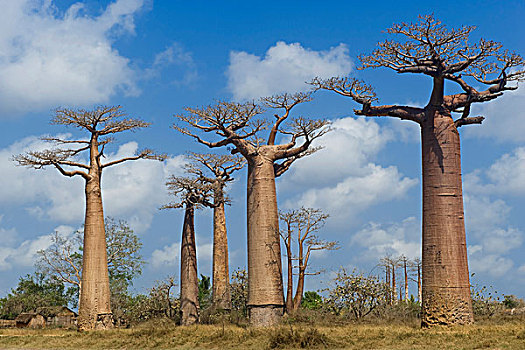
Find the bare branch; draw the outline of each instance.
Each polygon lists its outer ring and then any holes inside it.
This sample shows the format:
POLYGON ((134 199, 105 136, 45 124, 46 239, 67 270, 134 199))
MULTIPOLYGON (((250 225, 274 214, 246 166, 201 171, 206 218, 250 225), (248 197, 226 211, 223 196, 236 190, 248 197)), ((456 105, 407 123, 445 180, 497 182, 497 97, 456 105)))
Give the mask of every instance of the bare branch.
POLYGON ((138 160, 141 159, 145 159, 163 161, 167 158, 167 154, 157 154, 153 151, 149 149, 145 149, 135 156, 132 156, 123 158, 106 163, 101 165, 101 168, 104 168, 118 164, 128 161, 138 160))
POLYGON ((372 102, 376 101, 377 99, 372 87, 359 80, 347 77, 335 77, 324 80, 316 77, 310 84, 314 86, 315 90, 323 89, 333 91, 341 95, 352 98, 356 102, 362 104, 362 110, 354 110, 356 115, 371 116, 387 116, 394 117, 405 120, 412 120, 420 124, 424 114, 424 109, 406 106, 389 105, 381 106, 371 106, 372 102))
POLYGON ((267 145, 275 145, 275 139, 281 123, 288 118, 290 112, 293 107, 300 103, 309 102, 313 100, 311 92, 300 92, 293 94, 287 94, 275 95, 270 97, 266 97, 261 99, 265 105, 271 108, 280 109, 284 109, 283 116, 275 115, 276 119, 277 119, 272 128, 269 135, 267 145))

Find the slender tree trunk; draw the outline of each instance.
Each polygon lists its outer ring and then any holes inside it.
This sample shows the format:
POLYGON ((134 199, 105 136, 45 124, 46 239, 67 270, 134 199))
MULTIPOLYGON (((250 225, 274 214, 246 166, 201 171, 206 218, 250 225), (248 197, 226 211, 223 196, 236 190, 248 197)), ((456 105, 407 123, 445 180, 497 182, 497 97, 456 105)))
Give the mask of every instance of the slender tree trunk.
POLYGON ((388 304, 392 305, 392 298, 391 281, 390 266, 386 265, 385 266, 385 282, 387 285, 389 289, 387 297, 389 299, 387 300, 388 304))
POLYGON ((405 280, 404 289, 404 293, 405 303, 409 304, 408 303, 409 298, 408 295, 408 279, 407 266, 407 262, 408 261, 404 260, 404 276, 405 280))
POLYGON ((77 305, 79 311, 80 309, 80 303, 82 292, 82 283, 83 282, 79 281, 78 286, 79 290, 78 295, 78 301, 77 305))
POLYGON ((113 319, 110 304, 110 294, 104 219, 101 193, 100 180, 101 176, 99 171, 90 171, 91 179, 87 181, 85 186, 86 208, 84 230, 83 260, 82 275, 78 324, 79 330, 102 329, 111 328, 113 325, 113 319))
POLYGON ((304 289, 305 272, 304 268, 300 268, 299 273, 297 286, 295 295, 294 300, 294 311, 297 311, 300 307, 302 300, 304 289))
POLYGON ((231 309, 231 298, 229 282, 229 270, 228 249, 227 232, 225 218, 225 214, 224 199, 221 191, 215 194, 215 201, 213 225, 214 225, 213 254, 213 269, 212 292, 212 298, 214 306, 223 309, 227 310, 231 309))
POLYGON ((439 324, 464 324, 473 322, 472 306, 471 301, 463 207, 459 134, 449 113, 440 108, 439 93, 442 97, 442 86, 435 87, 439 82, 435 82, 431 104, 428 108, 422 128, 423 213, 422 266, 423 271, 422 292, 422 326, 429 326, 439 324))
POLYGON ((293 265, 291 245, 291 234, 289 231, 288 240, 286 245, 287 255, 287 266, 288 270, 287 283, 286 309, 289 314, 294 310, 293 289, 293 265))
POLYGON ((190 205, 186 204, 181 243, 181 262, 180 287, 181 325, 190 325, 196 323, 199 318, 199 306, 198 295, 199 291, 198 286, 197 263, 196 248, 194 226, 194 207, 190 205))
POLYGON ((421 275, 421 265, 418 265, 418 282, 417 280, 418 286, 418 300, 421 304, 422 300, 421 275))
POLYGON ((255 326, 268 326, 276 324, 282 316, 284 309, 284 296, 283 291, 278 214, 273 161, 262 155, 258 155, 248 160, 247 203, 248 249, 248 278, 249 282, 248 303, 251 324, 255 326))
POLYGON ((393 303, 396 304, 398 303, 397 298, 397 292, 396 277, 395 266, 392 266, 392 287, 393 293, 392 300, 393 298, 393 303))

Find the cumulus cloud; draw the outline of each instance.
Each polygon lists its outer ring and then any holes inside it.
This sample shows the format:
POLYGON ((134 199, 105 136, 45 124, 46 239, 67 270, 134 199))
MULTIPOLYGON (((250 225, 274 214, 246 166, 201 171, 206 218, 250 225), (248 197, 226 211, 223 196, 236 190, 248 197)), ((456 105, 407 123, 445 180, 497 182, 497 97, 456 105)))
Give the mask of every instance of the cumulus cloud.
POLYGON ((323 149, 304 159, 299 160, 290 171, 292 175, 286 177, 280 185, 280 189, 291 190, 299 188, 309 188, 284 203, 284 207, 291 208, 300 205, 317 208, 321 208, 331 215, 330 223, 340 223, 347 222, 354 216, 373 205, 401 198, 406 195, 407 191, 418 183, 418 179, 413 179, 403 176, 395 166, 383 167, 372 162, 374 158, 392 137, 391 133, 381 129, 377 123, 372 120, 348 118, 336 120, 333 124, 333 131, 325 137, 315 140, 314 146, 321 146, 323 149))
POLYGON ((493 277, 501 277, 514 267, 514 262, 507 255, 511 250, 518 249, 523 243, 525 237, 523 232, 519 229, 511 226, 507 224, 509 218, 510 208, 504 201, 500 199, 492 200, 486 196, 467 195, 464 196, 466 220, 466 227, 468 240, 476 243, 468 247, 469 251, 470 270, 477 273, 485 273, 493 277))
POLYGON ((474 104, 472 110, 472 115, 482 115, 486 117, 481 127, 474 127, 468 128, 465 132, 468 137, 473 137, 490 138, 501 142, 522 143, 525 139, 525 89, 522 87, 515 91, 511 91, 507 92, 496 100, 481 104, 474 104))
MULTIPOLYGON (((162 249, 158 249, 154 250, 151 256, 150 260, 152 267, 157 268, 178 266, 180 258, 180 242, 176 242, 172 244, 164 246, 162 249)), ((211 261, 212 255, 213 245, 210 243, 206 243, 201 245, 197 244, 196 251, 197 249, 197 257, 198 261, 211 261)), ((201 240, 197 237, 197 243, 201 240)))
MULTIPOLYGON (((0 187, 0 203, 24 205, 31 214, 66 223, 77 223, 82 221, 84 216, 84 180, 79 177, 67 178, 61 175, 53 168, 36 170, 17 167, 10 159, 12 155, 26 152, 30 150, 40 150, 50 146, 36 137, 28 137, 0 150, 0 169, 8 186, 0 187)), ((137 232, 144 232, 150 225, 153 217, 159 207, 169 201, 164 184, 170 174, 180 174, 185 161, 183 156, 176 156, 164 162, 141 160, 123 163, 105 170, 102 179, 102 188, 105 214, 127 220, 131 227, 137 232)), ((107 153, 106 162, 134 154, 138 148, 138 143, 130 142, 120 146, 115 153, 107 153)))
POLYGON ((330 186, 308 190, 300 196, 297 202, 307 207, 322 208, 335 217, 339 217, 346 214, 347 220, 350 215, 356 215, 372 205, 400 198, 406 194, 411 187, 417 184, 417 180, 404 177, 398 171, 396 167, 392 166, 386 168, 373 164, 369 164, 363 169, 365 173, 361 176, 350 176, 337 183, 335 186, 330 186))
POLYGON ((132 96, 138 93, 134 74, 128 58, 124 57, 112 46, 115 38, 125 33, 133 33, 134 29, 133 17, 143 7, 143 0, 117 0, 106 7, 99 16, 88 16, 80 3, 73 4, 63 15, 59 13, 51 1, 17 0, 3 2, 0 14, 0 112, 22 112, 45 109, 58 105, 86 105, 105 102, 119 90, 132 96))
POLYGON ((173 43, 164 50, 155 56, 152 66, 144 71, 144 77, 148 79, 153 79, 162 76, 182 77, 179 79, 174 79, 169 83, 176 85, 191 85, 197 81, 198 77, 197 67, 194 61, 192 54, 184 49, 179 43, 173 43))
POLYGON ((252 99, 284 92, 293 92, 307 89, 306 82, 317 76, 327 78, 332 76, 347 75, 353 66, 348 54, 348 49, 343 43, 326 51, 317 51, 302 47, 299 43, 288 44, 279 40, 274 46, 270 47, 263 58, 246 52, 230 52, 230 64, 227 71, 228 87, 236 100, 252 99))
MULTIPOLYGON (((17 268, 22 267, 26 267, 33 266, 37 258, 37 252, 40 250, 47 249, 52 243, 52 234, 47 234, 45 235, 41 235, 31 240, 26 240, 17 245, 13 243, 12 244, 8 244, 4 241, 0 248, 0 271, 11 270, 15 265, 17 268)), ((63 235, 69 235, 74 231, 72 227, 63 225, 61 225, 54 230, 63 235)))
POLYGON ((413 217, 409 217, 398 223, 382 224, 371 222, 353 236, 350 242, 351 245, 358 246, 366 249, 364 257, 368 260, 375 261, 388 255, 397 256, 403 255, 411 259, 421 256, 421 228, 420 221, 413 217))

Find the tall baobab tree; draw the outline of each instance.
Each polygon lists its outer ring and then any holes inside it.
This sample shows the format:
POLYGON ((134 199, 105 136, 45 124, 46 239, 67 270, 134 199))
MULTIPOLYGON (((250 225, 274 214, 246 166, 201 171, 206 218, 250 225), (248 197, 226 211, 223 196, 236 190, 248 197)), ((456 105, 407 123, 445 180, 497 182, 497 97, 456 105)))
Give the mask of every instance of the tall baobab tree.
POLYGON ((163 206, 163 209, 172 208, 184 208, 184 217, 181 242, 181 252, 180 259, 181 263, 180 282, 180 299, 181 325, 191 325, 199 321, 199 309, 200 307, 198 298, 199 292, 199 280, 197 270, 197 257, 195 236, 194 221, 195 210, 201 206, 210 206, 209 199, 211 190, 211 186, 203 183, 200 179, 196 178, 182 177, 171 176, 166 184, 168 188, 180 201, 163 206))
POLYGON ((42 139, 56 146, 42 151, 33 151, 15 156, 14 159, 19 165, 39 169, 51 166, 56 168, 62 175, 70 177, 79 176, 85 180, 85 214, 82 267, 82 291, 80 298, 78 326, 79 330, 88 330, 96 328, 108 328, 112 326, 112 313, 110 305, 110 295, 104 219, 101 188, 101 177, 104 169, 127 161, 143 159, 164 160, 166 156, 155 154, 152 150, 146 149, 141 151, 136 155, 110 161, 103 163, 105 147, 114 140, 112 135, 126 131, 132 131, 147 127, 151 125, 139 119, 128 118, 119 105, 108 107, 99 107, 93 110, 57 109, 51 123, 60 125, 71 126, 81 129, 88 134, 86 139, 70 140, 59 138, 47 137, 42 139), (79 155, 88 153, 89 158, 87 162, 83 162, 79 155))
MULTIPOLYGON (((117 222, 112 217, 105 217, 106 246, 109 278, 111 288, 113 283, 122 282, 126 287, 132 282, 133 278, 141 274, 144 261, 140 253, 142 243, 129 227, 125 221, 121 220, 117 222)), ((48 248, 37 251, 39 258, 36 265, 38 271, 65 283, 78 291, 78 302, 82 291, 81 278, 82 274, 83 240, 83 231, 79 230, 69 237, 56 233, 51 237, 52 243, 48 248)))
POLYGON ((322 120, 311 120, 296 117, 284 131, 280 127, 289 117, 291 111, 297 104, 311 101, 311 94, 298 93, 274 96, 262 99, 264 105, 269 108, 283 110, 281 115, 275 114, 275 121, 272 125, 266 142, 258 137, 268 123, 259 117, 263 112, 262 106, 252 102, 238 103, 221 101, 214 105, 202 108, 186 108, 187 113, 176 116, 180 121, 189 125, 191 130, 174 124, 175 129, 194 138, 200 143, 212 148, 230 145, 234 147, 232 153, 239 153, 247 160, 248 166, 247 193, 248 263, 249 295, 248 306, 251 325, 262 326, 275 324, 283 314, 284 304, 279 230, 278 226, 279 222, 275 184, 275 178, 283 174, 295 160, 312 152, 310 148, 312 141, 326 133, 328 121, 322 120), (221 138, 214 142, 202 139, 198 133, 214 133, 221 138), (282 144, 276 143, 278 134, 283 134, 289 138, 282 144), (299 139, 302 143, 297 145, 299 139))
POLYGON ((229 282, 229 272, 228 245, 225 212, 225 205, 228 201, 225 191, 226 184, 234 180, 231 174, 243 168, 245 164, 244 158, 230 155, 204 154, 191 153, 189 156, 190 163, 187 168, 188 172, 197 176, 203 182, 211 185, 213 193, 213 203, 211 203, 213 210, 213 245, 212 288, 212 300, 214 307, 227 310, 231 309, 231 296, 229 282), (211 177, 206 175, 207 172, 212 173, 211 177))
POLYGON ((328 241, 320 239, 316 234, 324 225, 329 215, 325 214, 320 209, 306 208, 303 207, 298 210, 292 210, 280 212, 280 219, 284 227, 280 230, 280 234, 286 249, 287 261, 287 271, 288 275, 286 301, 286 308, 288 313, 295 312, 300 307, 304 290, 305 275, 316 275, 321 272, 306 272, 313 251, 324 250, 333 250, 338 249, 338 243, 335 241, 328 241), (293 296, 293 280, 294 270, 297 270, 297 276, 298 276, 295 296, 293 296), (297 247, 297 254, 294 254, 292 244, 295 240, 297 247), (294 261, 298 262, 294 267, 294 261), (295 239, 291 238, 295 235, 295 239))
POLYGON ((414 73, 426 75, 432 80, 432 91, 427 105, 421 108, 397 105, 373 106, 377 99, 372 87, 352 78, 331 78, 326 80, 314 79, 315 88, 331 90, 348 97, 363 106, 354 113, 365 116, 387 116, 415 122, 421 127, 423 204, 422 260, 423 280, 422 326, 429 326, 439 324, 464 324, 473 322, 466 244, 462 190, 459 128, 466 125, 481 124, 485 117, 479 116, 470 116, 471 104, 495 100, 506 91, 516 89, 517 85, 509 86, 508 82, 516 82, 524 79, 523 58, 517 54, 502 50, 502 44, 482 39, 476 44, 469 43, 469 35, 476 28, 471 26, 449 29, 431 15, 419 16, 419 22, 395 24, 386 31, 400 40, 386 40, 370 55, 361 56, 362 68, 386 67, 398 73, 414 73), (445 95, 445 82, 455 85, 461 92, 445 95), (454 120, 453 113, 459 113, 459 117, 454 120))

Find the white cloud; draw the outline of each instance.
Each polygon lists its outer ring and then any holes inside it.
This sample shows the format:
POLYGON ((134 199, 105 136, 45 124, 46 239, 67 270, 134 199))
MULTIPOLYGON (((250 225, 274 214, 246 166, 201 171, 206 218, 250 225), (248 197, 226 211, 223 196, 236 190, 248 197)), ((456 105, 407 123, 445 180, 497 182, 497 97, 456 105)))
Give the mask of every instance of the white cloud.
POLYGON ((469 266, 470 271, 479 274, 485 273, 493 277, 502 277, 512 269, 514 265, 513 261, 509 259, 496 254, 469 254, 469 266))
POLYGON ((332 131, 323 137, 314 141, 313 147, 322 146, 321 150, 296 162, 289 171, 294 183, 299 183, 304 186, 314 184, 318 186, 323 184, 328 185, 340 180, 348 175, 361 176, 369 173, 368 164, 393 136, 388 129, 381 129, 379 125, 371 119, 349 117, 335 120, 331 125, 332 131))
POLYGON ((365 256, 367 260, 377 261, 379 259, 388 255, 397 256, 404 255, 410 259, 421 256, 421 222, 414 217, 408 217, 400 223, 386 224, 380 224, 371 222, 353 236, 350 242, 351 245, 359 246, 366 249, 365 256))
POLYGON ((143 0, 117 0, 109 5, 99 16, 91 17, 83 13, 83 5, 79 3, 72 5, 62 17, 50 1, 13 0, 2 2, 2 10, 0 14, 0 110, 4 112, 22 112, 49 108, 58 105, 86 105, 105 102, 118 91, 133 95, 138 93, 134 73, 129 64, 129 59, 122 56, 112 46, 115 37, 124 33, 133 33, 134 28, 133 17, 143 6, 143 0))
POLYGON ((486 118, 481 126, 470 126, 465 132, 468 137, 475 137, 490 138, 502 142, 507 142, 522 143, 525 139, 525 89, 522 85, 517 91, 508 91, 501 97, 493 101, 480 104, 473 104, 471 115, 482 115, 486 118))
POLYGON ((513 151, 502 156, 486 169, 478 169, 464 176, 464 185, 466 192, 478 195, 503 195, 522 196, 525 192, 525 147, 516 147, 513 151))
POLYGON ((174 43, 155 56, 152 66, 144 71, 144 77, 151 79, 155 79, 161 76, 183 76, 179 79, 171 80, 171 84, 178 85, 192 85, 198 78, 197 68, 191 53, 185 50, 178 43, 174 43))
POLYGON ((491 197, 506 195, 521 195, 525 193, 525 178, 523 174, 525 170, 525 148, 519 146, 510 153, 503 156, 486 169, 478 169, 464 176, 464 183, 465 193, 464 198, 467 233, 470 241, 476 241, 475 245, 469 248, 469 253, 472 271, 486 273, 494 277, 500 277, 506 274, 514 267, 514 263, 507 255, 511 250, 520 248, 525 240, 525 236, 521 229, 512 226, 508 223, 512 209, 503 199, 491 197))
MULTIPOLYGON (((37 258, 37 251, 48 248, 52 243, 52 234, 48 234, 46 235, 41 235, 34 239, 30 240, 26 240, 22 242, 17 246, 14 244, 7 244, 4 241, 0 249, 0 271, 11 270, 15 265, 17 268, 22 267, 26 267, 33 266, 37 258)), ((61 225, 54 230, 64 235, 69 235, 74 231, 72 227, 63 225, 61 225)))
MULTIPOLYGON (((152 267, 157 268, 178 266, 180 257, 180 251, 181 247, 180 242, 176 242, 172 244, 164 246, 162 249, 158 249, 154 250, 151 256, 150 260, 152 267)), ((197 248, 196 246, 197 253, 197 257, 198 261, 211 261, 212 257, 213 246, 211 243, 207 243, 200 245, 198 243, 201 240, 197 237, 197 248)))
POLYGON ((317 76, 326 78, 334 76, 347 75, 352 68, 352 63, 348 55, 348 49, 343 43, 326 51, 316 51, 303 47, 298 43, 285 44, 287 43, 280 41, 273 46, 269 48, 264 57, 260 57, 246 52, 230 52, 230 64, 227 71, 228 81, 228 87, 236 100, 252 99, 284 92, 293 92, 307 89, 306 82, 317 76))
MULTIPOLYGON (((365 172, 362 176, 350 176, 337 183, 335 186, 330 186, 308 190, 297 199, 290 202, 308 207, 321 208, 334 217, 340 220, 344 217, 345 220, 350 220, 351 216, 356 215, 371 206, 380 203, 385 202, 403 197, 411 187, 417 184, 417 180, 404 177, 398 171, 396 167, 391 166, 386 168, 373 164, 369 164, 364 168, 365 172)), ((286 203, 287 207, 292 203, 286 203)))
MULTIPOLYGON (((29 137, 0 150, 0 169, 8 186, 0 187, 0 203, 24 205, 31 214, 66 223, 77 223, 82 222, 84 215, 84 181, 81 177, 66 178, 52 168, 40 170, 29 169, 16 166, 10 159, 12 155, 26 152, 30 150, 40 150, 50 146, 36 137, 29 137)), ((153 217, 159 207, 169 201, 168 194, 165 187, 166 180, 170 174, 181 174, 182 166, 185 162, 183 156, 177 156, 162 162, 147 160, 141 160, 122 163, 113 167, 105 168, 102 179, 102 192, 105 214, 127 220, 131 227, 138 233, 145 231, 150 225, 153 217)), ((138 144, 134 141, 119 146, 117 153, 107 153, 106 162, 122 157, 132 155, 138 148, 138 144)))
POLYGON ((331 215, 330 224, 340 224, 347 223, 356 215, 373 205, 401 198, 406 195, 407 191, 418 183, 418 179, 411 179, 402 175, 395 166, 383 167, 372 162, 377 154, 393 136, 388 130, 382 130, 375 121, 368 119, 343 118, 335 121, 332 126, 334 130, 322 138, 315 140, 314 146, 322 146, 323 149, 297 162, 290 170, 291 175, 286 175, 279 185, 279 189, 294 190, 308 188, 284 203, 284 208, 295 208, 301 205, 308 207, 321 208, 331 215))
POLYGON ((164 246, 162 249, 158 249, 154 250, 151 256, 150 260, 152 267, 157 268, 164 266, 175 266, 178 262, 179 257, 180 253, 180 243, 172 243, 174 244, 164 246))

